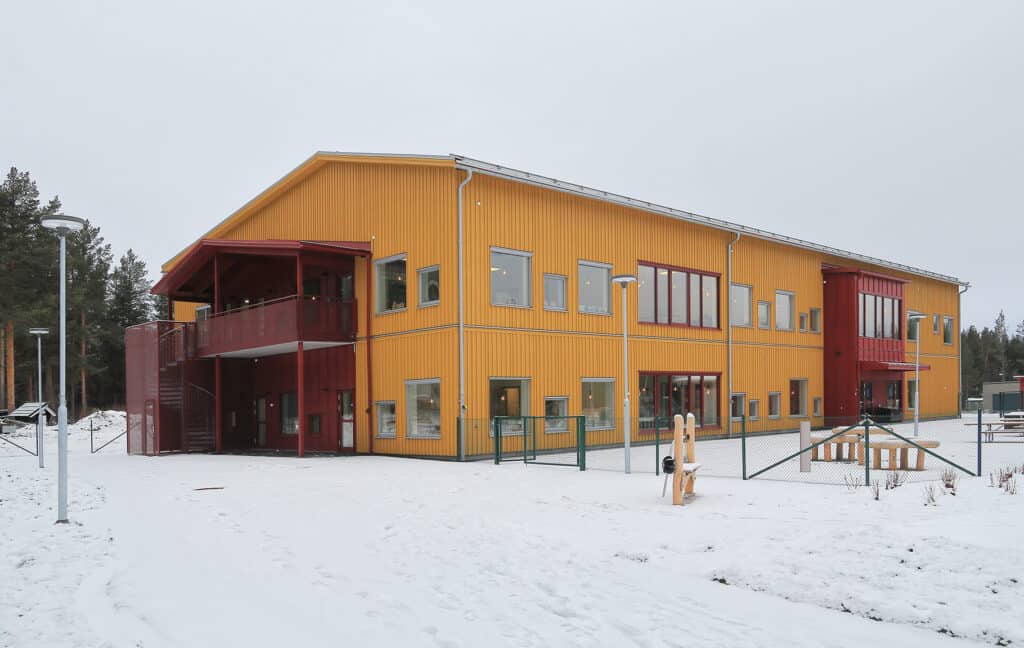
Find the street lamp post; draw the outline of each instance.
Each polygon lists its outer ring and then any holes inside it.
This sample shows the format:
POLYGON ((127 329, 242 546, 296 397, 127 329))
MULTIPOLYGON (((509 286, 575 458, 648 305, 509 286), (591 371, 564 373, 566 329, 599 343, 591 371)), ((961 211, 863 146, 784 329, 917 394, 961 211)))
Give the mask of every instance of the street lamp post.
POLYGON ((67 454, 67 412, 65 388, 66 384, 66 270, 65 266, 66 248, 66 237, 69 232, 80 230, 85 224, 84 219, 63 215, 53 215, 42 218, 40 222, 43 227, 56 231, 60 239, 60 277, 59 300, 60 319, 59 336, 59 366, 60 372, 59 385, 58 428, 58 516, 57 523, 67 523, 67 481, 68 477, 67 454))
POLYGON ((37 397, 39 405, 39 409, 37 417, 36 436, 36 443, 37 455, 40 469, 44 467, 44 445, 43 440, 44 420, 46 407, 43 402, 42 377, 42 368, 41 345, 42 336, 49 334, 49 329, 45 328, 30 328, 29 333, 37 337, 37 397))
POLYGON ((624 471, 627 475, 631 472, 630 461, 631 450, 630 407, 629 373, 628 368, 628 340, 627 336, 628 324, 627 288, 629 284, 637 281, 636 275, 623 274, 611 277, 612 282, 621 285, 622 289, 623 342, 623 391, 624 395, 623 406, 623 425, 625 458, 624 471))
POLYGON ((926 315, 918 313, 908 313, 908 322, 915 324, 915 334, 916 360, 915 365, 916 369, 914 402, 914 437, 918 437, 919 420, 920 402, 919 397, 920 375, 920 349, 921 345, 920 336, 920 320, 924 319, 926 315))

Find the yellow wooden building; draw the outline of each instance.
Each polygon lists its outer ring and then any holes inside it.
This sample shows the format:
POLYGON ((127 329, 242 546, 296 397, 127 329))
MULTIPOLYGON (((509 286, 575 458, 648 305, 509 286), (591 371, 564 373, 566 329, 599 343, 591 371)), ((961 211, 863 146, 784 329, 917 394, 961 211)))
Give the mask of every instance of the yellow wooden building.
POLYGON ((164 277, 154 290, 172 298, 173 320, 196 323, 153 325, 150 338, 167 347, 159 366, 194 358, 207 364, 191 378, 183 367, 175 378, 182 395, 159 399, 164 386, 136 395, 134 452, 269 447, 447 457, 483 455, 491 450, 494 416, 549 416, 540 447, 564 447, 569 433, 557 416, 584 415, 589 445, 622 442, 622 293, 625 289, 633 441, 642 443, 659 419, 693 410, 703 437, 736 434, 742 424, 755 431, 795 429, 803 419, 817 427, 855 421, 863 412, 889 420, 912 415, 914 346, 921 344, 921 418, 952 417, 959 413, 959 311, 962 283, 955 278, 459 156, 433 156, 317 153, 163 265, 164 277), (215 430, 204 434, 193 411, 201 403, 212 412, 215 430), (275 376, 249 380, 262 362, 275 376), (611 281, 616 274, 637 277, 623 288, 611 281), (291 321, 266 334, 272 318, 291 321), (908 326, 908 313, 927 316, 908 326))

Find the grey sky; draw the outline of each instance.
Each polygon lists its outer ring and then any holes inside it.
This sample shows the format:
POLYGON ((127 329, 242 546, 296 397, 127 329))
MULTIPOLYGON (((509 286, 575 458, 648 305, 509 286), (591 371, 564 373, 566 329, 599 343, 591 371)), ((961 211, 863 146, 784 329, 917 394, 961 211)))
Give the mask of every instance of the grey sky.
POLYGON ((552 3, 285 2, 261 3, 23 2, 0 0, 0 164, 31 171, 45 197, 59 192, 66 212, 94 220, 118 253, 133 246, 155 271, 160 264, 316 150, 462 154, 960 277, 973 283, 964 300, 964 322, 988 326, 1002 307, 1012 328, 1024 318, 1024 241, 1021 208, 1024 167, 1024 2, 552 3))

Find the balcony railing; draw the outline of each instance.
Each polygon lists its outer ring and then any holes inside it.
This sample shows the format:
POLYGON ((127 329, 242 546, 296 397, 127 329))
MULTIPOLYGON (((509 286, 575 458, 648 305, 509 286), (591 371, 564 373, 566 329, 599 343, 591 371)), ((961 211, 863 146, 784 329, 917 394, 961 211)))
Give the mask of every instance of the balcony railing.
POLYGON ((343 302, 335 299, 310 296, 300 298, 296 295, 222 312, 196 323, 196 355, 208 356, 302 341, 333 342, 345 342, 354 340, 356 305, 354 301, 343 302))

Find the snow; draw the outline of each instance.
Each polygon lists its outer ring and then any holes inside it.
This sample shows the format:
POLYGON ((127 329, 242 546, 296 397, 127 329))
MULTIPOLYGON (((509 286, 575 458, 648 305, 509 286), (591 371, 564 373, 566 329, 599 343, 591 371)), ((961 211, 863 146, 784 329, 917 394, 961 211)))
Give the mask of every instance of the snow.
MULTIPOLYGON (((653 474, 534 465, 444 462, 371 456, 306 458, 190 455, 128 457, 122 439, 95 455, 89 453, 89 421, 70 426, 70 525, 55 525, 56 442, 53 428, 47 428, 47 467, 9 445, 0 448, 0 646, 454 646, 859 646, 882 639, 922 647, 1024 643, 1024 555, 1021 551, 1024 498, 989 486, 988 478, 962 478, 956 495, 940 494, 936 506, 923 506, 923 483, 908 483, 873 500, 868 489, 767 479, 750 480, 709 476, 734 441, 697 443, 697 498, 674 508, 653 474)), ((967 446, 975 431, 956 420, 922 423, 921 435, 967 446)), ((985 471, 1024 461, 1024 443, 985 444, 985 471)), ((97 445, 124 430, 123 413, 105 412, 93 418, 97 445)), ((588 454, 597 467, 621 465, 621 449, 588 454)))

